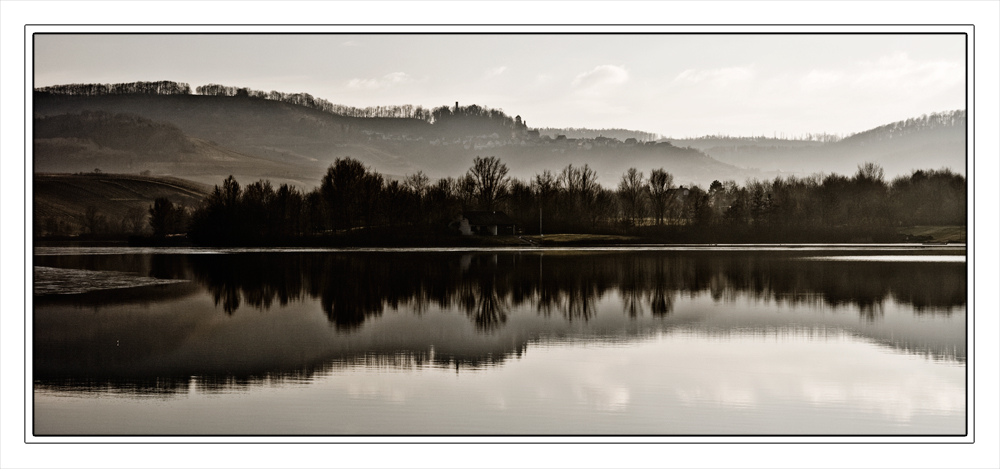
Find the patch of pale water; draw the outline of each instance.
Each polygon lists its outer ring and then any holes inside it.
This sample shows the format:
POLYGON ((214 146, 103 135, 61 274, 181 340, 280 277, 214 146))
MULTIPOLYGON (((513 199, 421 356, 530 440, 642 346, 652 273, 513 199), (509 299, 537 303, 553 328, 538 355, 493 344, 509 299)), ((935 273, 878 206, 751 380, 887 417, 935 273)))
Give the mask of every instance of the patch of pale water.
POLYGON ((808 257, 800 258, 804 260, 829 261, 855 261, 878 262, 966 262, 966 257, 958 255, 897 255, 893 256, 885 255, 859 256, 828 256, 808 257))
POLYGON ((721 248, 716 252, 611 251, 480 252, 199 250, 126 254, 112 250, 35 257, 35 265, 139 277, 189 278, 188 284, 36 297, 32 321, 33 435, 478 435, 731 435, 966 435, 968 333, 966 267, 962 262, 895 262, 932 254, 946 259, 964 252, 917 248, 755 252, 721 248), (878 259, 874 262, 801 261, 818 256, 878 259))
POLYGON ((133 273, 109 271, 98 271, 34 266, 34 295, 41 295, 81 294, 93 291, 169 284, 187 282, 187 280, 163 279, 140 276, 133 273))

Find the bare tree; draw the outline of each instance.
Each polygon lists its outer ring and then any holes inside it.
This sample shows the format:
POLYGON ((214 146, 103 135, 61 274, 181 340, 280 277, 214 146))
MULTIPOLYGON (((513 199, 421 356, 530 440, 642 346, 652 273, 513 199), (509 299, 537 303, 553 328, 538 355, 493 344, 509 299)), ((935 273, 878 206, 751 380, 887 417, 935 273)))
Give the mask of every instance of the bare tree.
POLYGON ((479 205, 481 209, 490 211, 495 209, 500 201, 505 197, 510 180, 507 176, 508 168, 495 157, 482 158, 476 157, 468 173, 475 181, 476 194, 479 200, 479 205))
POLYGON ((652 170, 647 184, 649 192, 651 204, 656 225, 662 224, 667 210, 667 206, 669 190, 673 188, 673 176, 662 168, 652 170))
POLYGON ((550 206, 552 201, 558 193, 559 189, 559 185, 558 181, 551 171, 545 169, 541 174, 537 174, 531 184, 538 202, 539 216, 539 232, 543 233, 543 222, 546 208, 550 208, 549 213, 550 219, 552 214, 550 206))
POLYGON ((645 215, 645 206, 644 193, 645 187, 643 174, 635 168, 629 168, 623 175, 618 188, 618 195, 622 203, 622 209, 623 221, 629 226, 635 226, 640 218, 645 215))
POLYGON ((855 176, 855 180, 861 182, 866 182, 878 184, 884 184, 884 169, 879 165, 872 162, 866 162, 858 166, 858 170, 855 176))
POLYGON ((97 234, 102 232, 105 230, 106 222, 106 216, 100 213, 96 206, 91 205, 86 207, 85 212, 81 218, 82 223, 88 234, 97 234))
POLYGON ((559 186, 557 179, 550 170, 544 170, 541 174, 536 174, 534 179, 532 182, 532 186, 536 193, 543 203, 550 198, 557 192, 558 192, 559 186))
POLYGON ((858 166, 858 170, 851 182, 853 187, 851 192, 848 196, 850 206, 852 206, 852 216, 855 224, 868 228, 888 224, 888 186, 884 179, 884 171, 882 167, 872 162, 867 162, 858 166))
POLYGON ((596 221, 597 214, 595 209, 600 188, 596 181, 597 177, 596 172, 587 165, 575 168, 571 164, 561 171, 558 182, 565 188, 568 201, 566 209, 573 214, 577 214, 590 217, 591 222, 596 221))
POLYGON ((472 208, 476 193, 476 182, 474 178, 471 174, 466 174, 466 175, 458 179, 455 184, 454 189, 459 200, 463 210, 471 209, 472 208))
POLYGON ((418 171, 417 173, 406 177, 404 182, 405 186, 414 192, 421 198, 425 196, 429 186, 429 177, 425 175, 422 171, 418 171))
POLYGON ((139 207, 132 207, 122 216, 121 223, 122 231, 134 235, 140 235, 145 231, 146 223, 146 211, 139 207))

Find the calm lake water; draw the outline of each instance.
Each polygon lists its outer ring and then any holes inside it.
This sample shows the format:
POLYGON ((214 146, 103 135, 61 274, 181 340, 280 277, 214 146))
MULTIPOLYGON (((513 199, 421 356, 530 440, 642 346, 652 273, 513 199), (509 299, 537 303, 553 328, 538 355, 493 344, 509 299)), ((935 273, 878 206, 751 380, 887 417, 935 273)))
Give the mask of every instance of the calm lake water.
POLYGON ((378 250, 354 251, 68 248, 36 248, 33 327, 34 435, 755 435, 962 435, 966 433, 966 268, 964 247, 804 247, 543 250, 378 250))

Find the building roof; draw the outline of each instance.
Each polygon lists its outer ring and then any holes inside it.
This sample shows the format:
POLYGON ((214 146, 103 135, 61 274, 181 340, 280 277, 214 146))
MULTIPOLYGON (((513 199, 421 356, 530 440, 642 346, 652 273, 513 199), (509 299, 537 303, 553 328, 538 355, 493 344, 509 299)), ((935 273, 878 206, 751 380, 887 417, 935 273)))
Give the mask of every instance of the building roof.
POLYGON ((470 225, 515 225, 514 221, 502 211, 467 211, 463 213, 463 217, 467 219, 470 225))

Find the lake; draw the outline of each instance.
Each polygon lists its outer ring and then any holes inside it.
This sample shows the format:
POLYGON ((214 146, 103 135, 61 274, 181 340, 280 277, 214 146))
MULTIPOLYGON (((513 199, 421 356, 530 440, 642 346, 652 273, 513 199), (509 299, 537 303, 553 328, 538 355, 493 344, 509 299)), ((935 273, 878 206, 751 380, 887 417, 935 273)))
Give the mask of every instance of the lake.
POLYGON ((964 246, 807 246, 712 246, 499 250, 399 250, 35 248, 32 362, 34 435, 664 435, 966 435, 967 275, 964 246))

